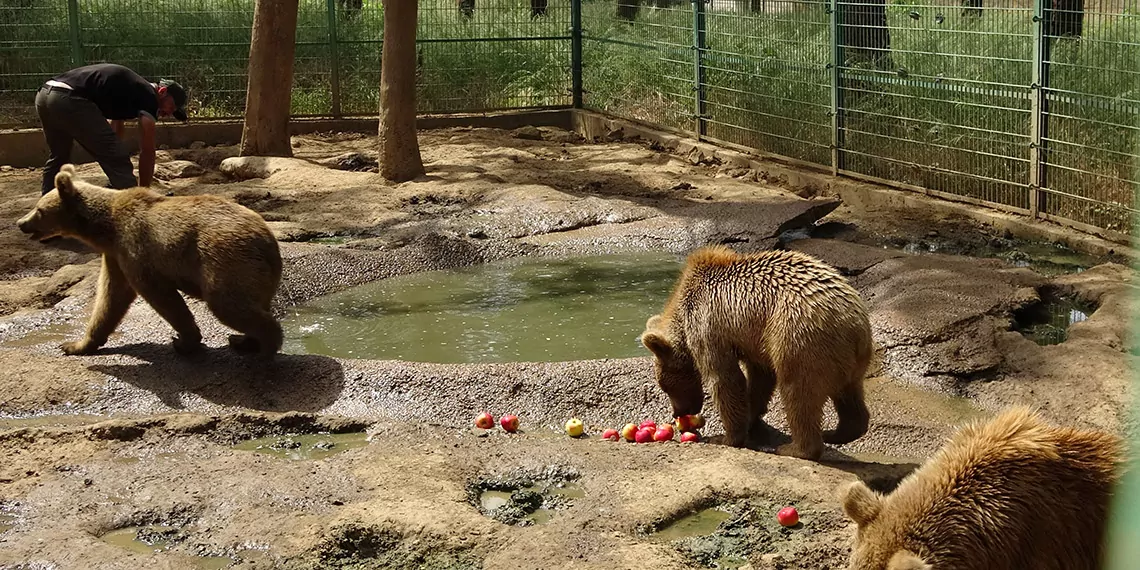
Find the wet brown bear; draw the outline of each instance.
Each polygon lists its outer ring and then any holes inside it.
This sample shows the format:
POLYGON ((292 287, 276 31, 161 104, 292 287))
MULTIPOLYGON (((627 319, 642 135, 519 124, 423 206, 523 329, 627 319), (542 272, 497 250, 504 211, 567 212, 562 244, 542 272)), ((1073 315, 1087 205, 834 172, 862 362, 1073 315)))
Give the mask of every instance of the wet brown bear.
POLYGON ((41 197, 34 210, 18 221, 20 230, 41 241, 56 236, 75 237, 102 254, 102 266, 95 301, 85 339, 60 345, 68 355, 90 354, 103 345, 126 313, 137 294, 147 301, 177 332, 173 347, 183 355, 200 347, 202 334, 179 291, 204 301, 221 323, 244 334, 230 336, 230 346, 241 352, 258 352, 270 358, 282 345, 282 329, 270 312, 270 305, 281 280, 282 264, 278 243, 260 215, 226 198, 214 196, 165 197, 141 187, 120 191, 101 188, 78 179, 73 165, 65 165, 55 179, 55 189, 41 197))
POLYGON ((1018 407, 1003 412, 987 423, 976 423, 963 428, 918 470, 903 480, 891 495, 879 495, 859 481, 844 487, 843 508, 858 527, 850 568, 854 570, 929 570, 933 569, 980 570, 1094 570, 1099 568, 1106 515, 1124 449, 1120 439, 1109 434, 1049 426, 1028 409, 1018 407))
POLYGON ((742 255, 722 246, 705 247, 691 254, 662 313, 648 319, 641 341, 654 354, 657 382, 670 399, 674 415, 695 414, 702 409, 705 388, 709 390, 719 411, 729 446, 745 446, 750 433, 760 429, 775 388, 779 388, 793 442, 777 449, 781 454, 816 460, 822 452, 823 443, 842 444, 856 440, 868 430, 869 413, 864 401, 863 382, 873 351, 868 312, 859 294, 835 269, 810 256, 796 251, 770 251, 742 255), (840 418, 835 431, 822 432, 823 408, 830 397, 840 418))

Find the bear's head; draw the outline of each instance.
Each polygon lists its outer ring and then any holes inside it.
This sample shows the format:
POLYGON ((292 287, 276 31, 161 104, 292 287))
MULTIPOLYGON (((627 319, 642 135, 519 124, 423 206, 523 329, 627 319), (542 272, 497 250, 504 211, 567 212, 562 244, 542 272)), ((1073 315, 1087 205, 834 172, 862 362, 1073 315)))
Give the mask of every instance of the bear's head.
POLYGON ((656 379, 660 387, 670 399, 674 415, 678 416, 701 413, 704 397, 700 375, 688 350, 672 338, 660 315, 655 315, 647 321, 645 332, 641 335, 640 340, 654 355, 656 379))
POLYGON ((87 184, 76 178, 74 165, 65 164, 55 178, 55 189, 43 195, 36 204, 33 210, 18 220, 17 224, 20 231, 39 241, 45 241, 56 236, 77 237, 85 241, 93 226, 97 224, 101 217, 99 213, 100 195, 111 191, 87 184))
POLYGON ((856 542, 850 558, 849 570, 931 570, 933 567, 912 551, 907 549, 903 543, 905 532, 895 521, 885 520, 881 515, 884 505, 885 497, 858 481, 845 486, 842 491, 842 505, 846 515, 857 524, 856 542))

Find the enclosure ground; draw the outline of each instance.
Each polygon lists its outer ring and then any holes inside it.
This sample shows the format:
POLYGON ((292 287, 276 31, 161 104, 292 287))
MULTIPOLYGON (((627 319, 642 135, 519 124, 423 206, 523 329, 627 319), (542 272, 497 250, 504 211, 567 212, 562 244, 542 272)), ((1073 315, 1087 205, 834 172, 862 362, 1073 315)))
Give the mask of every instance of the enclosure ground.
MULTIPOLYGON (((873 428, 864 439, 829 451, 818 464, 768 454, 783 438, 779 433, 744 450, 715 445, 638 445, 600 441, 600 429, 669 413, 646 358, 562 362, 452 365, 339 359, 309 354, 283 355, 272 365, 258 365, 223 348, 226 332, 199 303, 191 303, 209 348, 200 356, 179 359, 170 346, 170 328, 140 301, 102 352, 89 357, 63 357, 55 345, 81 332, 98 266, 90 252, 49 247, 26 239, 11 223, 0 231, 0 368, 0 454, 0 557, 0 567, 118 568, 275 567, 589 568, 698 567, 749 562, 753 568, 842 568, 853 533, 833 498, 837 486, 858 476, 885 490, 934 450, 956 426, 1017 402, 1037 406, 1054 422, 1121 431, 1135 346, 1126 333, 1133 274, 1123 258, 1095 258, 1076 270, 1019 261, 1032 244, 942 211, 853 202, 764 181, 756 170, 626 141, 587 142, 564 130, 452 128, 421 133, 427 177, 393 186, 369 171, 373 139, 358 134, 307 135, 293 138, 296 158, 227 160, 235 147, 172 149, 160 157, 161 187, 176 195, 217 192, 261 212, 284 243, 285 278, 276 306, 279 315, 307 299, 379 278, 522 256, 560 256, 651 250, 683 253, 703 243, 722 242, 744 251, 784 246, 814 253, 843 270, 869 302, 879 357, 868 386, 873 428), (509 526, 485 516, 470 491, 492 478, 536 478, 546 474, 574 480, 584 493, 558 506, 545 525, 509 526), (1074 296, 1095 308, 1088 319, 1070 326, 1063 343, 1042 346, 1011 329, 1018 311, 1055 294, 1074 296), (266 435, 365 431, 368 444, 316 459, 293 460, 232 445, 266 435), (718 504, 735 516, 710 537, 667 541, 652 532, 688 512, 718 504), (469 423, 480 409, 521 415, 523 434, 479 433, 469 423), (101 539, 108 531, 134 527, 163 538, 166 549, 126 548, 101 539), (787 530, 768 524, 786 503, 798 506, 804 526, 787 530), (556 429, 572 414, 586 421, 589 438, 571 440, 556 429)), ((38 199, 38 171, 0 172, 0 209, 13 221, 38 199)), ((778 401, 766 420, 786 432, 778 401)), ((80 173, 96 183, 103 178, 96 165, 84 165, 80 173)), ((719 421, 709 407, 711 441, 715 444, 719 421)), ((663 298, 646 305, 646 317, 659 310, 663 298)))

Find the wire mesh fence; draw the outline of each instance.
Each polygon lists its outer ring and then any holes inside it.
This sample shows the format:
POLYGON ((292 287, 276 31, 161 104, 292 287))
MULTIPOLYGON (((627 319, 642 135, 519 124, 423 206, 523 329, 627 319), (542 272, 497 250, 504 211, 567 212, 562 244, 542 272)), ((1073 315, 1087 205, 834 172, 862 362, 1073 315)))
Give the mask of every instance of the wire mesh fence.
MULTIPOLYGON (((231 118, 243 115, 254 0, 0 0, 0 126, 35 125, 34 93, 47 79, 74 66, 106 61, 124 64, 149 78, 173 77, 186 85, 191 97, 191 115, 197 118, 231 118)), ((541 0, 420 0, 418 39, 418 98, 421 112, 432 113, 570 105, 571 101, 570 3, 541 0)), ((383 20, 380 0, 300 0, 291 111, 297 116, 375 115, 377 111, 383 20)))
POLYGON ((594 47, 584 55, 585 106, 623 117, 682 130, 711 141, 731 143, 831 167, 837 173, 889 182, 1092 229, 1128 233, 1137 210, 1137 190, 1140 183, 1140 0, 694 0, 690 5, 660 0, 596 0, 586 3, 583 35, 594 47))
MULTIPOLYGON (((698 136, 830 167, 837 173, 891 182, 1089 228, 1128 233, 1140 182, 1140 0, 420 0, 417 60, 418 105, 424 114, 575 105, 698 136)), ((107 61, 127 64, 147 76, 176 78, 190 88, 192 117, 239 117, 243 111, 253 0, 0 0, 0 126, 35 126, 34 91, 49 77, 78 64, 107 61)), ((294 115, 374 115, 377 111, 383 18, 380 0, 300 0, 292 105, 294 115)))

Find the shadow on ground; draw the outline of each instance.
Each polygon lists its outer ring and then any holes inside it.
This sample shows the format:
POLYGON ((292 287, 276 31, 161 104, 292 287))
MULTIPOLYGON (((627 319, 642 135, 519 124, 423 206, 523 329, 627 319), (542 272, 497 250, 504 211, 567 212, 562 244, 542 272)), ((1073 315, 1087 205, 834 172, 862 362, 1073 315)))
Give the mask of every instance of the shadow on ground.
POLYGON ((149 343, 128 345, 101 350, 101 354, 119 354, 145 361, 137 364, 101 364, 89 366, 91 370, 112 376, 154 394, 165 404, 174 408, 183 408, 182 393, 189 392, 221 406, 237 406, 260 411, 281 412, 290 411, 313 412, 326 408, 337 400, 344 387, 344 372, 340 363, 332 358, 316 355, 294 355, 278 354, 273 362, 263 362, 254 357, 242 356, 227 348, 204 348, 201 353, 188 357, 177 356, 169 344, 158 345, 149 343))

